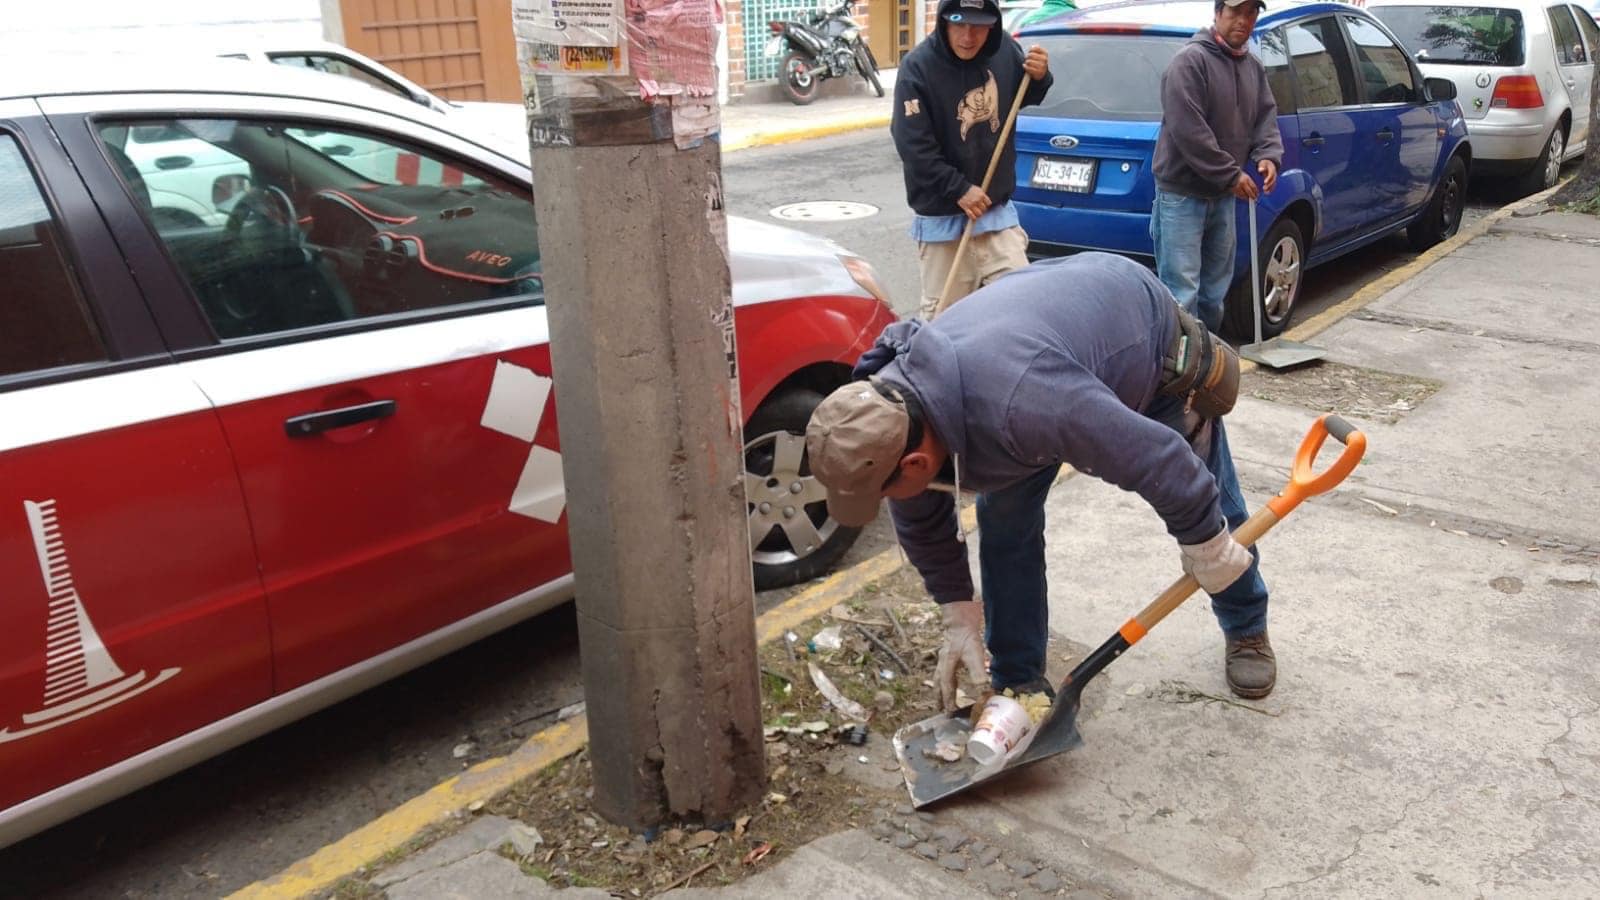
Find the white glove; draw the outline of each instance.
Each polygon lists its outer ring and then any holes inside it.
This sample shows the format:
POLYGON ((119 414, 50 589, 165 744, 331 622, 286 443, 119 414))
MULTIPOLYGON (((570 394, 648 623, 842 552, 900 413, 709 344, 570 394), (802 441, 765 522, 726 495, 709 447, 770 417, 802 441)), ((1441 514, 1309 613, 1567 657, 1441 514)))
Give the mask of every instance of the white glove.
POLYGON ((983 642, 984 622, 982 599, 945 603, 940 605, 945 632, 945 641, 939 652, 936 670, 936 678, 943 710, 955 709, 960 669, 965 668, 969 678, 975 681, 986 677, 983 642))
POLYGON ((1217 535, 1203 543, 1190 545, 1181 545, 1183 572, 1194 576, 1204 590, 1210 594, 1215 594, 1225 589, 1246 572, 1253 560, 1249 550, 1235 540, 1225 525, 1217 535))

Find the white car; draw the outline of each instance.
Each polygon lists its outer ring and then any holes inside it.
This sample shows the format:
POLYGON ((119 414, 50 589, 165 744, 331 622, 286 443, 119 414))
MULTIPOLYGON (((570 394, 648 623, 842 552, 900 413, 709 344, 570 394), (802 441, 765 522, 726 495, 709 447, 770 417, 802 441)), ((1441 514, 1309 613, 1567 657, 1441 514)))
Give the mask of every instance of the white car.
POLYGON ((527 143, 524 107, 520 103, 457 101, 441 98, 392 69, 347 47, 329 42, 311 41, 287 45, 254 46, 218 51, 219 56, 307 69, 346 77, 453 117, 457 125, 507 141, 513 146, 522 147, 527 143))
POLYGON ((1425 76, 1447 78, 1454 81, 1473 146, 1472 174, 1514 178, 1526 193, 1554 186, 1563 162, 1584 153, 1589 137, 1590 88, 1595 56, 1600 50, 1600 27, 1587 10, 1577 4, 1503 0, 1480 6, 1446 6, 1434 0, 1386 0, 1368 7, 1413 53, 1425 76))

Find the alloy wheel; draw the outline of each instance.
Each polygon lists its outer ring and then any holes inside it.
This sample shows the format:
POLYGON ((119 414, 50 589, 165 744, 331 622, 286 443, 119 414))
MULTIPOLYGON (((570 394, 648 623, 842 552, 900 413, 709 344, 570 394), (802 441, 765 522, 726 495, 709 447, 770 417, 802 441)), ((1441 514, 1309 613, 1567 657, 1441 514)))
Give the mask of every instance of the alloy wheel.
POLYGON ((826 488, 805 468, 805 437, 785 431, 774 431, 754 437, 745 447, 745 480, 752 558, 757 564, 782 565, 804 558, 820 549, 840 525, 826 513, 826 488))

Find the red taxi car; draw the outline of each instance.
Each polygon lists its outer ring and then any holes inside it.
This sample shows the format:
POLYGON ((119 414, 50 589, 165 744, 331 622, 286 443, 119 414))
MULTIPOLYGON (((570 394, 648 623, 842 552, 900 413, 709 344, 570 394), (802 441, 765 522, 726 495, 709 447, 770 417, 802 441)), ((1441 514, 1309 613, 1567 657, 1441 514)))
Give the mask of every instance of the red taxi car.
MULTIPOLYGON (((566 600, 573 593, 536 224, 524 148, 497 150, 454 135, 439 113, 335 77, 219 61, 172 68, 40 66, 0 61, 0 585, 0 847, 566 600), (157 214, 151 188, 187 193, 208 215, 157 214)), ((836 560, 856 535, 827 518, 822 488, 807 473, 800 434, 812 408, 892 318, 870 266, 830 242, 760 223, 737 220, 729 226, 756 582, 765 586, 814 577, 836 560)))

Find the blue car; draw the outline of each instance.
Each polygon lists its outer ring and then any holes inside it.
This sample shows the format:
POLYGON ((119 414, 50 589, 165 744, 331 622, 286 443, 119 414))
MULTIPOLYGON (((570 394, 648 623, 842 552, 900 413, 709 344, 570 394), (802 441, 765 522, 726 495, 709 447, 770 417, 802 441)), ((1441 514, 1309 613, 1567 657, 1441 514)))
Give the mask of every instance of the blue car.
MULTIPOLYGON (((1471 157, 1464 119, 1449 80, 1424 79, 1408 52, 1373 15, 1347 4, 1272 1, 1260 17, 1250 47, 1264 63, 1277 104, 1285 154, 1278 186, 1258 202, 1263 336, 1279 335, 1291 320, 1306 270, 1404 228, 1415 248, 1424 249, 1453 235, 1459 226, 1471 157)), ((1123 253, 1154 262, 1149 226, 1155 187, 1151 167, 1161 119, 1160 84, 1165 67, 1195 31, 1213 22, 1212 3, 1143 0, 1072 11, 1023 29, 1017 40, 1046 47, 1056 81, 1042 104, 1025 109, 1017 120, 1016 203, 1035 258, 1090 249, 1123 253)), ((1225 327, 1235 335, 1250 335, 1253 325, 1246 204, 1239 204, 1236 281, 1226 303, 1225 327)))

